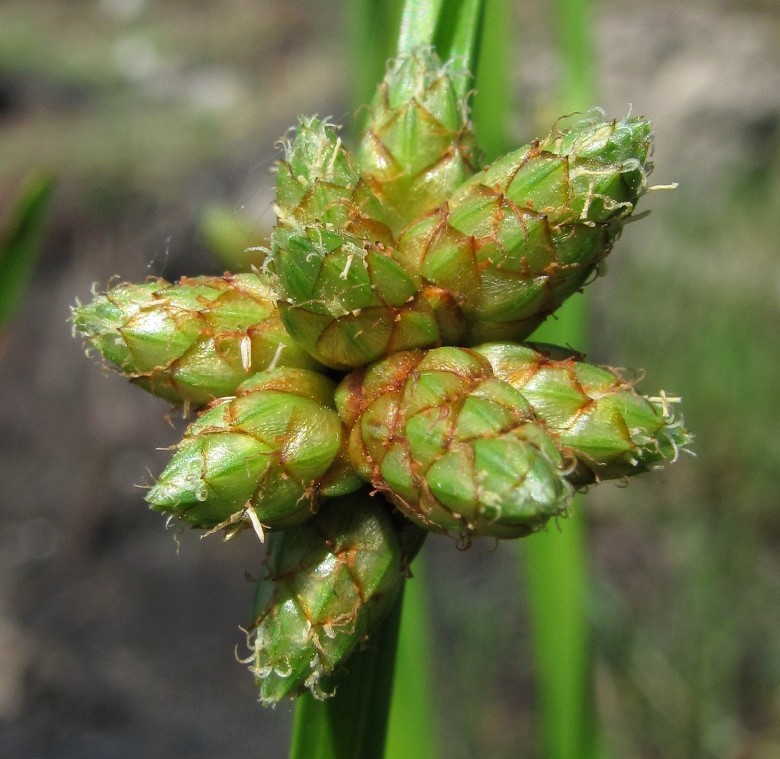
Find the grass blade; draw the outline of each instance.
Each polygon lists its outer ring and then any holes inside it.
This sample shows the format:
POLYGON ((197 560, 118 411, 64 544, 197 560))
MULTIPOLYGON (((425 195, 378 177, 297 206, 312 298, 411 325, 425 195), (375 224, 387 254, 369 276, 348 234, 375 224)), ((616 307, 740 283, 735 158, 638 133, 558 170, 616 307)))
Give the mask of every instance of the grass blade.
POLYGON ((45 219, 54 185, 54 179, 47 175, 40 175, 29 178, 14 208, 0 243, 0 328, 7 326, 20 306, 36 263, 43 235, 45 219))
POLYGON ((214 203, 204 207, 198 215, 198 230, 212 255, 224 269, 233 273, 250 271, 252 266, 261 266, 265 259, 265 253, 256 247, 268 236, 268 232, 233 208, 214 203))
POLYGON ((483 41, 477 47, 474 67, 476 92, 473 100, 472 115, 479 144, 487 163, 509 149, 507 124, 512 110, 509 81, 509 72, 512 67, 509 42, 510 16, 507 0, 493 0, 485 6, 482 25, 483 41))
POLYGON ((588 586, 586 569, 585 521, 580 503, 575 503, 573 515, 562 523, 559 531, 552 527, 547 534, 536 535, 522 544, 522 555, 528 592, 533 644, 542 719, 541 735, 545 759, 588 759, 594 755, 595 733, 591 695, 589 630, 587 622, 586 605, 588 586))

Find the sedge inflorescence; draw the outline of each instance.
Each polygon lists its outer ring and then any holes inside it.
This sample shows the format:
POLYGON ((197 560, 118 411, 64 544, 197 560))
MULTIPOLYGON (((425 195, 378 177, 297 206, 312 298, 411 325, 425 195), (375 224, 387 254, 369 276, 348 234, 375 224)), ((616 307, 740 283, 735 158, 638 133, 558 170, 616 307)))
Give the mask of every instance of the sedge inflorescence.
POLYGON ((379 622, 398 594, 416 552, 429 533, 508 539, 529 535, 568 511, 574 490, 594 482, 630 477, 675 457, 690 438, 663 395, 647 399, 613 370, 588 364, 574 351, 523 342, 563 301, 586 284, 615 242, 647 187, 653 135, 647 119, 586 116, 481 168, 461 79, 469 74, 423 47, 393 62, 369 109, 369 122, 353 155, 344 144, 335 125, 315 117, 303 118, 283 142, 274 207, 277 219, 262 268, 232 275, 120 285, 73 309, 74 328, 87 343, 134 382, 173 403, 200 411, 146 498, 152 507, 199 529, 231 535, 249 526, 272 543, 252 610, 249 660, 264 702, 272 703, 306 689, 323 696, 330 677, 379 622))

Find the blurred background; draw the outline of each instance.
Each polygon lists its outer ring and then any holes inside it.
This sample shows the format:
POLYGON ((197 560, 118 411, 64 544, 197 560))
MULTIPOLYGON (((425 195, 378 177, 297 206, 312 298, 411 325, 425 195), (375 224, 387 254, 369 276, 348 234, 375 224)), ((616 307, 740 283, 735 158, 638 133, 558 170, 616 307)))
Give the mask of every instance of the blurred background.
MULTIPOLYGON (((274 143, 302 112, 329 115, 349 129, 351 121, 348 3, 292 0, 0 0, 0 225, 33 169, 49 170, 57 180, 40 259, 20 309, 3 333, 0 375, 0 757, 285 757, 292 709, 261 709, 249 674, 237 662, 263 549, 249 532, 230 542, 171 529, 144 504, 142 486, 161 470, 185 423, 176 412, 86 358, 70 333, 69 306, 112 281, 222 272, 228 264, 213 257, 208 220, 220 207, 247 242, 260 243, 271 229, 274 143)), ((595 686, 608 757, 774 759, 780 755, 780 413, 780 4, 774 0, 652 0, 639 5, 601 0, 594 17, 598 102, 610 115, 645 114, 656 123, 655 184, 679 183, 678 190, 652 193, 641 200, 650 217, 626 229, 600 278, 588 288, 591 361, 644 371, 642 390, 680 395, 696 453, 625 488, 602 484, 587 497, 595 686)), ((483 540, 464 552, 448 539, 430 539, 425 549, 427 596, 433 622, 435 711, 444 758, 534 756, 537 709, 521 572, 512 547, 483 540)), ((516 144, 547 131, 555 119, 556 33, 545 1, 527 0, 514 7, 511 45, 516 144)))

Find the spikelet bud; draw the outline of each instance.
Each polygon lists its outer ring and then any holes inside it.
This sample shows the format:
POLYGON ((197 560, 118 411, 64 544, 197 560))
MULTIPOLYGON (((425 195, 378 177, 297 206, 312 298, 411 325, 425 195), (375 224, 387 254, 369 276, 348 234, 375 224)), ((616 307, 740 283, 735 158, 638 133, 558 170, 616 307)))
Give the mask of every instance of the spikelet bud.
POLYGON ((289 230, 277 229, 273 239, 272 264, 282 319, 291 336, 320 362, 335 369, 347 370, 373 361, 394 351, 436 345, 442 341, 438 321, 445 321, 442 315, 437 316, 433 305, 418 291, 419 281, 408 274, 383 245, 372 241, 365 241, 316 224, 289 230))
POLYGON ((359 237, 388 244, 393 240, 390 231, 383 222, 385 212, 361 176, 355 159, 343 144, 335 126, 316 117, 300 118, 294 137, 283 140, 284 158, 277 166, 276 209, 279 224, 284 227, 306 224, 320 223, 359 237))
POLYGON ((338 668, 361 641, 371 634, 396 599, 406 575, 409 563, 423 542, 426 533, 391 514, 389 507, 364 492, 327 503, 316 517, 275 537, 271 545, 267 576, 258 584, 249 639, 251 654, 247 661, 259 687, 261 701, 269 705, 307 689, 320 698, 330 695, 327 679, 338 668))
POLYGON ((344 494, 357 488, 361 483, 351 470, 346 455, 346 436, 339 418, 333 408, 333 383, 322 375, 302 369, 285 368, 261 373, 249 379, 237 389, 235 397, 221 400, 202 413, 188 428, 172 459, 147 495, 151 508, 180 517, 195 527, 209 529, 253 525, 278 529, 304 521, 315 513, 322 498, 344 494))
POLYGON ((568 454, 576 457, 577 465, 569 474, 570 481, 577 486, 601 480, 622 478, 640 473, 673 459, 692 439, 672 410, 673 399, 663 394, 653 400, 641 395, 614 370, 585 363, 580 355, 554 346, 499 344, 487 344, 474 349, 488 359, 496 375, 522 393, 557 444, 568 454))
POLYGON ((570 295, 582 287, 601 260, 607 255, 641 194, 650 165, 651 125, 644 118, 600 123, 588 119, 563 132, 556 130, 547 137, 506 155, 473 177, 453 193, 441 209, 409 226, 399 241, 398 257, 408 271, 418 273, 423 281, 449 292, 462 310, 467 326, 465 344, 472 345, 488 340, 521 340, 527 336, 570 295))
POLYGON ((453 61, 443 65, 432 48, 419 48, 391 63, 371 105, 369 122, 360 142, 358 157, 365 179, 385 209, 387 221, 395 234, 413 219, 438 207, 473 171, 476 150, 465 98, 457 94, 466 90, 463 82, 471 76, 453 61))
POLYGON ((75 331, 83 336, 89 348, 93 348, 141 387, 172 402, 198 406, 233 393, 240 384, 254 373, 276 366, 300 367, 315 370, 322 367, 294 342, 286 332, 267 283, 258 274, 249 273, 232 276, 184 278, 174 285, 158 278, 139 284, 122 284, 96 296, 90 304, 74 307, 72 318, 75 331))
POLYGON ((553 516, 565 513, 571 490, 564 478, 564 460, 550 437, 536 421, 525 398, 509 384, 495 377, 487 359, 472 351, 458 348, 440 348, 432 350, 396 353, 366 369, 353 372, 339 385, 336 395, 337 410, 350 430, 349 455, 355 470, 397 506, 410 520, 430 530, 455 532, 467 536, 520 537, 540 528, 553 516))

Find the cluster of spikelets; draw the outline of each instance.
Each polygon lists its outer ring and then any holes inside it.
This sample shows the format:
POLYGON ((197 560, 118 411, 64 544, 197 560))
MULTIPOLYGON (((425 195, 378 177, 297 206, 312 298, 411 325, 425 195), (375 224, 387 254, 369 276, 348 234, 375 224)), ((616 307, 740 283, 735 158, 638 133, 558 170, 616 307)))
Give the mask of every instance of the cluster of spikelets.
POLYGON ((307 688, 319 695, 328 688, 327 678, 374 628, 399 592, 410 562, 428 532, 507 538, 526 536, 567 511, 573 490, 600 480, 626 478, 674 458, 689 439, 664 398, 645 398, 616 372, 585 363, 580 355, 560 348, 521 343, 564 300, 583 286, 609 251, 644 190, 650 166, 651 126, 642 117, 615 121, 587 117, 480 168, 464 98, 466 73, 423 48, 393 63, 370 108, 369 123, 353 156, 343 144, 334 125, 316 118, 301 119, 278 166, 275 212, 278 218, 262 269, 240 274, 121 285, 74 309, 74 329, 132 381, 172 402, 202 409, 147 497, 152 507, 204 530, 233 533, 248 526, 272 536, 266 575, 259 582, 250 631, 251 666, 267 704, 307 688))

